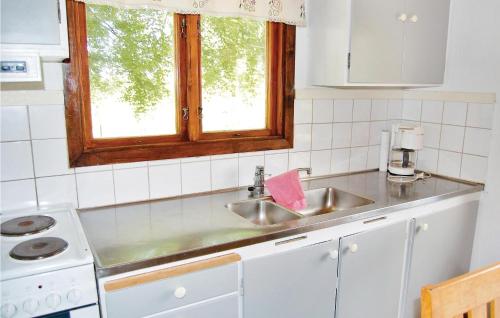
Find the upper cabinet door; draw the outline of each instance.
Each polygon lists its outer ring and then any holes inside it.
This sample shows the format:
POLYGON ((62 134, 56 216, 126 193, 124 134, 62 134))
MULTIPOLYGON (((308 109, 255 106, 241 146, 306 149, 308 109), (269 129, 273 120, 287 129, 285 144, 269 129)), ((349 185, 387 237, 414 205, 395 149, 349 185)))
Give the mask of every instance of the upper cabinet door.
POLYGON ((28 44, 51 45, 60 45, 60 16, 59 5, 57 0, 39 0, 35 1, 29 0, 1 0, 2 11, 1 12, 1 42, 8 44, 28 44))
POLYGON ((403 0, 352 0, 351 5, 351 36, 349 81, 353 83, 401 83, 401 70, 403 51, 404 27, 404 20, 401 16, 403 13, 403 0))
POLYGON ((404 83, 415 84, 439 84, 443 83, 445 65, 446 61, 446 53, 449 17, 450 0, 407 0, 405 11, 407 15, 407 20, 405 24, 405 34, 404 49, 403 68, 402 75, 404 83))
POLYGON ((407 222, 403 221, 376 229, 341 238, 340 252, 339 282, 336 313, 336 318, 359 318, 363 317, 380 318, 398 317, 401 292, 402 288, 405 253, 407 242, 407 222))

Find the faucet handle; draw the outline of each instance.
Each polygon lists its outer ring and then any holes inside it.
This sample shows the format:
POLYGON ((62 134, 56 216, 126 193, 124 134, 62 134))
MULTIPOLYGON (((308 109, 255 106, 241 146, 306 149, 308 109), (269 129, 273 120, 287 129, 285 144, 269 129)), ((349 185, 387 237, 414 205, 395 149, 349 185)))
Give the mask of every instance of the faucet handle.
POLYGON ((295 169, 299 172, 301 171, 305 171, 309 177, 312 173, 312 169, 309 167, 306 168, 299 168, 295 169))

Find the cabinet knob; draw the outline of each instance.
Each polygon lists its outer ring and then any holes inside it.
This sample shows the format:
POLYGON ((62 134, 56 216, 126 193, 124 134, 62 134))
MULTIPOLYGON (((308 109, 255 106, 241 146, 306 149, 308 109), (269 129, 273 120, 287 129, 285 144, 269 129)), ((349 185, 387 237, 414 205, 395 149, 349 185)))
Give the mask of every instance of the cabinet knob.
POLYGON ((422 231, 427 231, 429 229, 429 225, 426 223, 422 224, 421 227, 422 231))
POLYGON ((358 250, 358 245, 355 243, 354 243, 349 246, 349 250, 353 253, 356 253, 358 250))
POLYGON ((418 22, 418 18, 419 19, 417 15, 415 14, 411 16, 409 20, 413 23, 414 23, 418 22))
POLYGON ((403 13, 399 15, 397 19, 402 22, 405 22, 408 18, 407 14, 403 13))
POLYGON ((180 299, 185 297, 186 293, 186 289, 183 287, 178 287, 177 289, 176 287, 175 294, 174 292, 175 297, 180 299))
POLYGON ((329 256, 332 260, 336 260, 338 257, 338 250, 333 250, 329 252, 329 256))

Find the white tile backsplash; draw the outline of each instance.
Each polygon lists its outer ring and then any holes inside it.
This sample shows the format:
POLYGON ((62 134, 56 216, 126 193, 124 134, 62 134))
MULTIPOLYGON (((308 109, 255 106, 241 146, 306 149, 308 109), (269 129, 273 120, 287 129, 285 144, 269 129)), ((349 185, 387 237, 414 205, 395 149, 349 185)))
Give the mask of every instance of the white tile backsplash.
POLYGON ((33 139, 66 138, 66 130, 64 109, 64 105, 42 105, 40 106, 29 106, 29 116, 32 140, 33 139))
POLYGON ((441 137, 441 129, 442 125, 438 124, 428 123, 422 123, 422 127, 424 131, 424 135, 423 142, 424 147, 439 148, 441 137))
POLYGON ((122 169, 114 170, 114 182, 116 203, 125 203, 145 200, 149 199, 149 192, 148 169, 147 167, 140 167, 142 168, 122 169))
POLYGON ((295 124, 312 123, 312 117, 313 111, 312 100, 310 99, 307 99, 303 100, 295 100, 294 109, 294 122, 295 124))
POLYGON ((212 190, 216 190, 228 188, 233 188, 238 186, 238 158, 230 158, 232 159, 212 160, 211 165, 211 178, 212 190))
POLYGON ((332 148, 332 124, 312 124, 312 150, 323 150, 332 148))
POLYGON ((300 168, 306 168, 311 166, 311 152, 297 152, 293 153, 289 153, 289 163, 288 170, 290 170, 300 168))
POLYGON ((463 154, 462 161, 462 165, 460 177, 467 180, 478 182, 485 182, 488 164, 488 158, 486 157, 475 156, 466 154, 463 154))
POLYGON ((10 141, 29 140, 30 136, 28 119, 28 115, 26 106, 0 106, 0 141, 10 141))
POLYGON ((331 173, 344 173, 349 171, 350 157, 351 148, 343 148, 341 149, 333 149, 332 151, 331 162, 331 173))
POLYGON ((439 125, 442 121, 443 112, 443 108, 444 106, 442 101, 423 101, 422 106, 422 110, 421 121, 423 122, 434 123, 439 123, 439 125))
POLYGON ((466 125, 470 127, 486 128, 491 129, 492 127, 494 111, 494 104, 478 104, 472 103, 468 105, 466 125))
POLYGON ((488 157, 490 146, 491 131, 489 129, 473 128, 467 127, 465 131, 464 149, 463 150, 464 153, 488 157))
POLYGON ((350 147, 351 142, 352 124, 353 123, 334 123, 333 125, 333 129, 332 148, 343 148, 350 147))
POLYGON ((181 164, 182 192, 184 194, 197 193, 202 192, 206 192, 211 190, 211 161, 194 161, 196 162, 183 163, 181 164))
POLYGON ((36 187, 38 198, 39 206, 67 203, 71 203, 75 206, 78 206, 76 183, 76 178, 74 174, 68 175, 38 178, 36 180, 36 187))
POLYGON ((421 113, 422 101, 420 100, 404 100, 403 103, 403 108, 402 119, 404 120, 419 121, 421 117, 421 113))
POLYGON ((334 110, 333 105, 333 100, 329 99, 316 99, 318 100, 313 100, 313 123, 331 123, 333 120, 333 115, 334 110))
POLYGON ((154 165, 149 167, 148 171, 149 175, 149 183, 150 199, 156 199, 181 195, 181 167, 179 162, 175 164, 159 165, 154 165))
POLYGON ((371 100, 354 100, 353 113, 353 121, 356 122, 370 121, 371 115, 371 100))
POLYGON ((358 123, 354 123, 352 124, 352 128, 351 147, 369 146, 370 134, 370 123, 368 122, 360 122, 358 123))
POLYGON ((328 175, 330 172, 331 158, 331 154, 332 150, 328 149, 330 150, 311 151, 311 164, 310 166, 312 170, 312 175, 315 176, 328 175))
POLYGON ((402 118, 403 104, 402 100, 389 100, 388 103, 387 110, 387 114, 388 118, 386 119, 390 119, 401 120, 402 118))
POLYGON ((0 177, 1 181, 5 181, 23 179, 33 178, 33 165, 31 147, 31 143, 28 141, 18 141, 16 142, 5 142, 0 144, 1 164, 0 177))
POLYGON ((460 176, 461 162, 461 154, 456 152, 452 152, 441 150, 439 152, 438 167, 438 171, 437 169, 438 174, 444 175, 457 178, 460 176))
MULTIPOLYGON (((381 130, 390 128, 391 124, 404 120, 416 124, 421 123, 425 130, 424 149, 418 152, 418 169, 476 181, 484 181, 494 105, 420 100, 366 99, 297 99, 295 105, 294 148, 233 154, 76 168, 69 169, 68 164, 63 105, 55 101, 47 105, 1 106, 1 136, 2 144, 2 208, 13 208, 69 202, 84 208, 150 199, 156 199, 252 184, 256 165, 265 165, 267 173, 278 174, 297 167, 312 167, 314 176, 378 168, 380 135, 381 130), (5 147, 15 147, 13 141, 22 141, 22 151, 4 151, 5 147)), ((48 77, 55 76, 60 71, 57 65, 47 65, 48 77)), ((61 81, 55 80, 48 84, 53 90, 62 85, 61 81)))
POLYGON ((433 173, 437 172, 438 163, 439 149, 425 148, 418 152, 418 160, 417 164, 419 168, 420 169, 429 172, 433 173))
POLYGON ((77 173, 76 175, 78 195, 79 205, 80 208, 94 207, 99 206, 110 205, 115 203, 114 185, 113 176, 113 171, 98 171, 100 172, 77 173))
POLYGON ((373 145, 369 147, 368 152, 367 165, 367 169, 377 169, 379 168, 380 156, 380 146, 378 145, 373 145))
POLYGON ((299 125, 295 125, 294 132, 294 147, 289 151, 309 151, 311 148, 311 143, 312 125, 308 124, 297 124, 299 125))
POLYGON ((353 118, 353 100, 334 100, 334 116, 333 118, 334 122, 352 122, 353 118))
POLYGON ((28 208, 35 207, 37 204, 37 199, 35 187, 35 183, 34 179, 26 179, 24 180, 20 180, 4 182, 1 182, 0 187, 1 194, 0 207, 1 210, 28 208))
POLYGON ((444 108, 442 122, 444 124, 452 125, 465 126, 467 113, 467 103, 455 102, 444 102, 444 108))
POLYGON ((371 119, 373 121, 384 121, 388 119, 388 100, 381 100, 375 99, 377 100, 372 100, 371 119))
POLYGON ((69 168, 68 156, 66 139, 45 139, 43 140, 34 140, 32 141, 35 172, 36 177, 60 175, 73 173, 73 169, 69 168))
POLYGON ((368 155, 369 147, 354 147, 356 148, 351 148, 350 156, 350 160, 349 171, 359 171, 367 169, 368 155))
POLYGON ((387 122, 385 121, 374 121, 370 123, 370 133, 369 144, 372 145, 379 145, 381 142, 381 137, 382 131, 387 129, 387 122))
POLYGON ((444 150, 459 152, 461 152, 463 148, 465 128, 464 127, 447 125, 443 125, 441 131, 440 148, 444 150))

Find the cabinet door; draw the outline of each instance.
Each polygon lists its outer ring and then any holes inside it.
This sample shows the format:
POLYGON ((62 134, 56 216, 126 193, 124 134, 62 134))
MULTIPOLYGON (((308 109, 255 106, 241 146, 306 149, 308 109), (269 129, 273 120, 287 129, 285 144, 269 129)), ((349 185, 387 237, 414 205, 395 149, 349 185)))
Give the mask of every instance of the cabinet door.
POLYGON ((468 203, 434 213, 424 217, 417 218, 415 223, 413 243, 409 275, 408 288, 406 303, 405 317, 412 318, 420 318, 420 292, 423 285, 437 283, 462 274, 469 270, 478 206, 478 201, 473 201, 468 203))
POLYGON ((379 318, 398 317, 399 308, 402 286, 407 236, 407 222, 405 221, 377 229, 341 238, 340 249, 339 284, 336 318, 358 318, 362 317, 379 318))
POLYGON ((35 1, 29 0, 1 0, 1 43, 54 45, 60 45, 60 29, 59 4, 57 0, 39 0, 35 1))
POLYGON ((423 84, 439 84, 443 83, 444 72, 446 61, 446 54, 450 0, 407 0, 406 10, 408 19, 405 25, 404 57, 402 74, 404 83, 423 84))
POLYGON ((313 317, 318 318, 330 318, 334 316, 337 273, 337 260, 338 240, 326 242, 281 253, 253 259, 243 262, 244 305, 243 310, 245 318, 274 318, 278 317, 295 318, 313 317))
POLYGON ((353 83, 401 83, 401 73, 404 29, 403 24, 398 18, 403 9, 403 0, 352 0, 352 6, 350 62, 349 81, 353 83))

